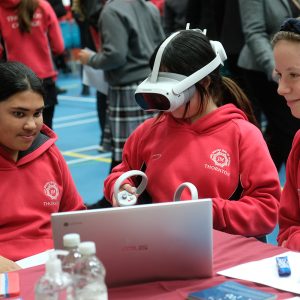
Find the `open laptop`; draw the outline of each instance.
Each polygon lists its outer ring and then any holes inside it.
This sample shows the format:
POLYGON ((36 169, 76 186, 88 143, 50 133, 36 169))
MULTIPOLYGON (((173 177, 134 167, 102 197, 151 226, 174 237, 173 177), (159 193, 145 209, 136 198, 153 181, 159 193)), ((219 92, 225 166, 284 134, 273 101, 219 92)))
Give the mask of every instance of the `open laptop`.
POLYGON ((63 235, 69 233, 79 233, 82 241, 92 241, 96 242, 97 256, 106 267, 106 284, 110 287, 160 280, 169 280, 206 277, 212 276, 212 204, 211 199, 194 200, 111 208, 61 213, 55 213, 51 216, 54 245, 55 249, 62 249, 63 235))

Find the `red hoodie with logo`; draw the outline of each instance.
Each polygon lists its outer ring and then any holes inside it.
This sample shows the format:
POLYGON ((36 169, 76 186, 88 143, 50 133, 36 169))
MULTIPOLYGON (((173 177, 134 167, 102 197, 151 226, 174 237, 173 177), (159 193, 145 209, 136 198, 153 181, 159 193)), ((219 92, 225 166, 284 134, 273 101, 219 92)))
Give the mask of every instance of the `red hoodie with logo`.
POLYGON ((279 229, 278 240, 279 246, 284 242, 284 246, 292 250, 296 251, 300 251, 300 129, 296 134, 294 138, 292 147, 286 166, 286 182, 282 194, 280 202, 279 221, 279 229))
POLYGON ((57 139, 56 134, 50 129, 44 125, 43 129, 29 150, 19 153, 21 156, 17 162, 12 161, 2 149, 0 152, 0 193, 1 197, 0 206, 0 255, 15 261, 34 254, 53 248, 51 224, 51 213, 85 209, 82 199, 77 191, 69 170, 63 157, 59 150, 54 143, 57 139))
MULTIPOLYGON (((148 179, 147 191, 150 195, 153 202, 163 202, 172 201, 176 189, 182 182, 191 182, 196 186, 200 198, 212 198, 213 204, 213 225, 215 229, 233 234, 238 234, 246 236, 262 236, 271 232, 277 224, 278 210, 280 194, 280 187, 278 174, 260 130, 248 121, 244 113, 231 104, 227 104, 204 116, 192 124, 173 118, 171 114, 164 114, 160 121, 154 118, 146 121, 136 129, 128 139, 124 147, 122 163, 115 168, 105 181, 105 198, 112 200, 114 183, 121 174, 129 170, 139 170, 144 165, 148 179)), ((190 194, 186 188, 182 194, 181 199, 190 199, 190 194)))
POLYGON ((0 0, 0 35, 5 43, 0 48, 0 59, 4 54, 3 46, 5 49, 7 60, 12 61, 18 61, 23 63, 29 67, 41 78, 51 78, 55 79, 57 75, 53 64, 51 51, 54 54, 61 54, 64 50, 64 44, 62 35, 58 20, 52 7, 47 1, 39 0, 39 5, 34 14, 30 33, 21 33, 18 27, 17 5, 19 4, 20 0, 0 0))

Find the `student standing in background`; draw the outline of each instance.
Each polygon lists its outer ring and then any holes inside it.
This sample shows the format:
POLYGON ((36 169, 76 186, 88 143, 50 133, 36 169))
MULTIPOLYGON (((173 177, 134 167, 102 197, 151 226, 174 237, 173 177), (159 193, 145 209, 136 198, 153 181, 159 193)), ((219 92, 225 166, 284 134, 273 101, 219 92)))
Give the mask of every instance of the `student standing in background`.
POLYGON ((254 107, 255 114, 259 123, 261 119, 262 112, 266 119, 266 127, 264 131, 264 136, 268 146, 270 153, 278 171, 285 165, 289 152, 290 152, 293 138, 297 130, 300 129, 300 120, 293 117, 285 102, 284 98, 277 93, 277 84, 272 77, 274 66, 274 60, 271 42, 273 35, 279 30, 280 26, 285 19, 292 16, 297 17, 300 15, 300 9, 295 4, 299 0, 239 0, 241 21, 244 35, 245 44, 242 49, 238 60, 238 64, 243 70, 244 87, 247 95, 250 99, 254 107))
POLYGON ((133 130, 140 124, 153 115, 151 113, 143 111, 135 102, 134 93, 138 84, 150 74, 149 59, 154 49, 164 39, 164 34, 158 9, 150 1, 140 0, 127 1, 119 0, 114 0, 106 2, 100 15, 99 24, 99 32, 101 36, 101 40, 102 50, 94 54, 89 51, 81 50, 79 56, 81 63, 86 64, 96 69, 103 69, 107 81, 109 85, 108 97, 109 111, 108 121, 110 126, 112 137, 112 160, 111 169, 121 162, 124 143, 133 130))
POLYGON ((44 122, 51 129, 56 104, 58 103, 57 98, 57 93, 55 85, 55 81, 57 77, 57 73, 54 67, 51 52, 55 55, 63 54, 64 48, 64 44, 58 20, 54 11, 50 4, 46 1, 42 0, 0 0, 0 34, 4 43, 0 47, 0 57, 4 57, 9 61, 18 61, 23 63, 29 67, 43 80, 43 84, 46 92, 45 104, 45 108, 43 112, 44 122))
POLYGON ((186 10, 187 0, 165 0, 164 4, 163 17, 163 25, 166 35, 170 35, 173 32, 183 29, 185 29, 186 25, 186 10))

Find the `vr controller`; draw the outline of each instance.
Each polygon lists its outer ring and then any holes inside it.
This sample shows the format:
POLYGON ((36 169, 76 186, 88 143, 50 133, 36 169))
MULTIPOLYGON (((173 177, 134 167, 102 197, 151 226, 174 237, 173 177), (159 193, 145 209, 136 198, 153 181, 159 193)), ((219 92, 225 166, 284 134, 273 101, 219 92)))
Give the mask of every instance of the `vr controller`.
POLYGON ((129 193, 128 191, 124 190, 120 192, 119 191, 122 184, 125 180, 133 176, 140 176, 142 177, 142 181, 136 190, 137 194, 141 194, 145 189, 147 185, 148 179, 146 175, 146 174, 141 171, 137 170, 132 170, 127 172, 126 172, 119 177, 115 183, 114 188, 114 195, 117 201, 119 207, 120 206, 126 206, 135 205, 137 201, 137 197, 133 194, 129 193))
POLYGON ((195 200, 199 199, 198 194, 197 187, 196 189, 195 185, 189 182, 185 182, 181 184, 180 184, 176 190, 173 199, 173 201, 180 201, 180 198, 182 193, 185 188, 188 188, 191 194, 191 200, 195 200))
MULTIPOLYGON (((125 190, 119 191, 122 184, 125 180, 133 176, 142 176, 142 181, 136 190, 137 194, 141 194, 145 189, 147 185, 148 179, 145 173, 141 171, 137 170, 132 170, 127 172, 126 172, 119 177, 115 183, 114 188, 114 195, 116 199, 119 206, 128 206, 135 205, 137 201, 137 197, 133 194, 132 194, 125 190)), ((189 188, 191 195, 191 200, 195 200, 199 199, 198 194, 197 188, 192 183, 188 182, 183 182, 185 183, 180 184, 176 190, 174 194, 173 201, 179 201, 182 193, 185 188, 189 188)))

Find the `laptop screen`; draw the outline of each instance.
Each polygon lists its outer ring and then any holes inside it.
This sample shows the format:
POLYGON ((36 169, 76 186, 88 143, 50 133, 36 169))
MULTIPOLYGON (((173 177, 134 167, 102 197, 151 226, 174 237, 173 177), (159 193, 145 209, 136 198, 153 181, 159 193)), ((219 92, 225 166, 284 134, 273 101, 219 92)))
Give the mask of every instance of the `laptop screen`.
POLYGON ((106 284, 110 287, 153 281, 208 277, 212 276, 212 206, 211 199, 195 200, 172 202, 124 207, 118 207, 102 209, 61 213, 52 213, 52 226, 55 249, 62 249, 63 234, 79 232, 82 241, 95 241, 97 249, 97 255, 106 268, 106 284))

